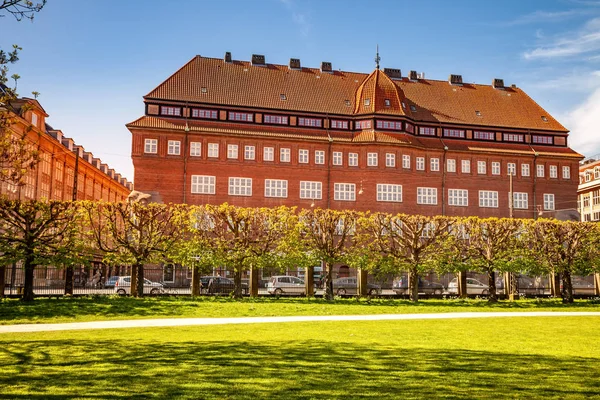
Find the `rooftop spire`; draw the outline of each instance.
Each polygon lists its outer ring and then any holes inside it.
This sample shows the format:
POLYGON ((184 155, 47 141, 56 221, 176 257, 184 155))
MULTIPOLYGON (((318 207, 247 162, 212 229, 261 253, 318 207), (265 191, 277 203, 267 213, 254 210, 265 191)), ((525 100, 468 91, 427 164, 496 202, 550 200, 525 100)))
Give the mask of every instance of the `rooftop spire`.
POLYGON ((380 61, 381 59, 379 55, 378 45, 377 43, 376 51, 376 55, 375 59, 376 65, 376 69, 380 70, 380 61))

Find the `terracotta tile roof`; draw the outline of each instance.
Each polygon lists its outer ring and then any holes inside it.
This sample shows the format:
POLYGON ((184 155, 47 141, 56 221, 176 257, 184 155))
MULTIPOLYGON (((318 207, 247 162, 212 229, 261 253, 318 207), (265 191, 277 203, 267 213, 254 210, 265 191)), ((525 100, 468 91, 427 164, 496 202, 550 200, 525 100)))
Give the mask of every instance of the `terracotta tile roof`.
POLYGON ((207 104, 286 110, 296 112, 348 115, 371 113, 400 116, 406 115, 417 122, 443 123, 562 132, 568 132, 565 128, 519 88, 494 89, 491 85, 465 84, 460 86, 450 85, 447 81, 425 80, 411 81, 406 78, 392 81, 383 71, 375 70, 370 74, 339 71, 323 74, 319 69, 309 68, 291 70, 285 65, 267 64, 263 66, 252 66, 250 62, 236 61, 228 63, 221 59, 196 56, 146 96, 146 100, 156 99, 207 104), (372 100, 365 110, 364 98, 372 100), (390 100, 390 107, 384 105, 385 98, 390 100), (409 110, 412 104, 416 107, 416 111, 409 110), (404 100, 407 108, 403 109, 401 104, 404 100), (280 99, 284 93, 286 100, 280 99))

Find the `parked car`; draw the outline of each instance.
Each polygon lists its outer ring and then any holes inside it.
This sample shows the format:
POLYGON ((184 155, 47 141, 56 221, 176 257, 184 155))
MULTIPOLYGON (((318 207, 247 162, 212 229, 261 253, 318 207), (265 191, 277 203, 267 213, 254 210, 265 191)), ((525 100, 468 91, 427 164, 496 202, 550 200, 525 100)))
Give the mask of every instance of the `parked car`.
MULTIPOLYGON (((418 293, 441 295, 445 290, 443 284, 424 279, 419 278, 418 287, 418 293)), ((402 277, 394 283, 393 287, 394 293, 402 295, 409 294, 408 280, 406 277, 402 277)))
POLYGON ((114 288, 116 283, 119 279, 121 277, 117 276, 111 276, 105 281, 104 288, 114 288))
MULTIPOLYGON (((233 292, 235 285, 234 281, 228 278, 217 276, 204 276, 200 278, 201 280, 203 290, 205 293, 222 294, 228 294, 233 292), (209 284, 212 278, 213 286, 209 290, 209 284)), ((249 294, 249 288, 248 283, 242 282, 242 294, 249 294)))
MULTIPOLYGON (((121 276, 115 283, 114 288, 115 292, 120 295, 131 294, 131 276, 121 276)), ((157 282, 153 282, 147 279, 144 279, 143 292, 146 294, 156 294, 161 293, 164 289, 163 284, 157 282)))
POLYGON ((304 295, 306 291, 305 288, 305 283, 302 279, 292 276, 272 276, 269 281, 267 285, 267 290, 269 294, 278 296, 286 294, 291 295, 304 295))
MULTIPOLYGON (((332 281, 333 285, 333 292, 340 296, 348 294, 350 295, 354 295, 358 294, 358 282, 356 277, 346 277, 342 278, 337 278, 332 281)), ((370 295, 379 295, 381 292, 381 286, 371 283, 367 283, 367 293, 370 295)))
MULTIPOLYGON (((467 294, 484 295, 489 295, 489 286, 484 284, 476 279, 471 278, 467 278, 467 294)), ((456 277, 448 284, 448 292, 451 294, 458 294, 458 282, 456 277)))
MULTIPOLYGON (((517 289, 519 294, 526 295, 544 294, 546 288, 544 283, 547 283, 547 279, 542 277, 533 277, 517 274, 517 289)), ((498 276, 496 280, 496 287, 498 291, 504 291, 504 281, 503 276, 498 276)))

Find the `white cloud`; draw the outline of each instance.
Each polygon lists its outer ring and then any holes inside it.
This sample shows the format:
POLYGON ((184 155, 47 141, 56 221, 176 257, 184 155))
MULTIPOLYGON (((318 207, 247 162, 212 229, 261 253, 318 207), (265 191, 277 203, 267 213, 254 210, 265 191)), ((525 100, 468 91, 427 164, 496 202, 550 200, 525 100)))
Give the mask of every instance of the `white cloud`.
POLYGON ((589 96, 586 100, 564 115, 559 120, 571 131, 569 141, 570 147, 586 156, 592 156, 600 153, 600 87, 597 87, 589 96))
POLYGON ((294 23, 298 27, 300 32, 302 36, 308 36, 311 29, 311 25, 308 18, 306 14, 298 11, 298 7, 293 0, 279 0, 286 8, 292 12, 291 18, 294 23))
POLYGON ((575 69, 570 72, 553 79, 548 79, 530 83, 527 86, 531 88, 561 92, 582 92, 588 94, 596 88, 600 88, 600 70, 592 71, 579 69, 575 69))
POLYGON ((507 21, 504 25, 521 25, 535 23, 539 23, 561 21, 568 18, 582 15, 586 15, 590 13, 590 9, 585 8, 583 9, 575 9, 563 11, 551 12, 538 10, 529 14, 523 15, 518 17, 511 21, 507 21))
POLYGON ((551 59, 564 58, 582 55, 594 52, 600 51, 600 18, 594 18, 586 23, 584 27, 575 33, 569 33, 557 36, 546 44, 543 44, 536 48, 523 54, 524 58, 529 60, 536 59, 551 59))

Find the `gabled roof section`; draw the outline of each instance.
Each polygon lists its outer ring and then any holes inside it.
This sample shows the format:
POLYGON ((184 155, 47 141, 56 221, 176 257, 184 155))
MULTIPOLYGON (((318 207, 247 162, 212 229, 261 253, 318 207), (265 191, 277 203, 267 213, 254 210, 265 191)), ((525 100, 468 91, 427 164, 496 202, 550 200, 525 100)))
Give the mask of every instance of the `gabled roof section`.
POLYGON ((245 61, 226 62, 222 59, 196 56, 161 84, 145 96, 146 101, 159 100, 199 103, 218 106, 231 106, 336 115, 374 114, 406 116, 418 123, 444 123, 462 125, 489 126, 494 129, 510 128, 567 133, 567 129, 563 126, 519 88, 513 87, 495 88, 491 85, 482 85, 466 83, 462 85, 449 85, 447 81, 441 81, 420 79, 411 81, 407 78, 392 80, 383 72, 377 69, 370 74, 339 71, 324 73, 317 68, 290 69, 287 65, 268 64, 257 66, 245 61), (365 107, 365 99, 371 100, 365 107), (384 101, 389 99, 389 107, 384 101), (406 108, 401 106, 404 101, 406 108))

